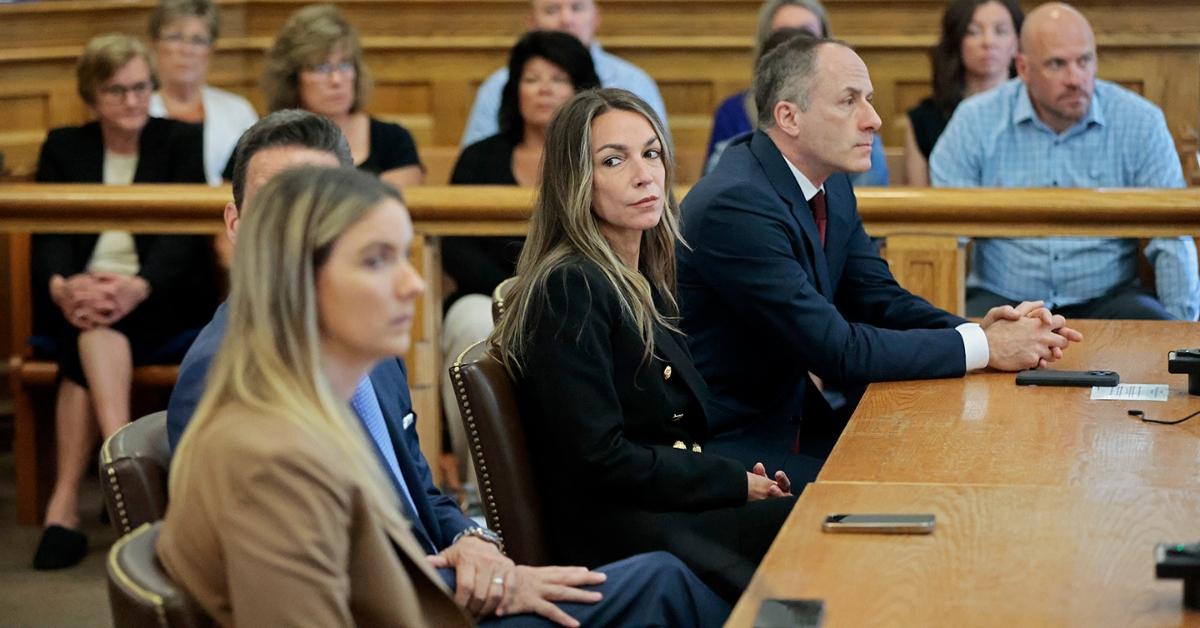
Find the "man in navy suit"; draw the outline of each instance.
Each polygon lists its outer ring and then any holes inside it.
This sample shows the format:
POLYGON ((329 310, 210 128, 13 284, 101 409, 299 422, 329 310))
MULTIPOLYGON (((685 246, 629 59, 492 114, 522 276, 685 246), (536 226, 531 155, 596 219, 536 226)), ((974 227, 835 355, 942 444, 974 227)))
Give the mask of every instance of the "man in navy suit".
MULTIPOLYGON (((396 359, 381 362, 360 385, 352 405, 374 440, 383 465, 390 470, 413 533, 430 551, 429 558, 455 595, 455 601, 487 625, 515 626, 538 625, 721 625, 731 609, 674 556, 661 552, 638 555, 597 569, 601 576, 581 568, 523 568, 519 571, 502 552, 499 538, 463 515, 456 503, 433 485, 431 472, 420 450, 403 361, 396 359), (537 614, 491 617, 508 586, 510 596, 522 599, 537 614), (368 413, 381 419, 387 434, 373 433, 368 413)), ((272 176, 292 166, 305 165, 353 167, 348 145, 336 126, 323 117, 296 110, 284 110, 263 118, 243 134, 234 153, 233 186, 234 200, 225 207, 227 236, 235 241, 241 209, 272 176)), ((227 323, 227 305, 223 303, 186 354, 168 406, 168 440, 173 452, 203 393, 205 376, 221 342, 227 323)))
POLYGON ((847 173, 869 168, 871 144, 881 122, 870 102, 873 92, 867 68, 854 51, 841 42, 797 36, 760 60, 755 79, 759 131, 729 147, 714 172, 697 183, 682 205, 685 244, 678 246, 678 280, 683 322, 695 360, 712 391, 708 416, 714 437, 705 450, 784 470, 795 484, 814 480, 850 412, 836 417, 820 392, 821 381, 846 391, 876 381, 960 376, 974 369, 1020 370, 1055 360, 1069 343, 1082 337, 1037 302, 991 310, 979 325, 941 310, 900 287, 864 231, 847 173))

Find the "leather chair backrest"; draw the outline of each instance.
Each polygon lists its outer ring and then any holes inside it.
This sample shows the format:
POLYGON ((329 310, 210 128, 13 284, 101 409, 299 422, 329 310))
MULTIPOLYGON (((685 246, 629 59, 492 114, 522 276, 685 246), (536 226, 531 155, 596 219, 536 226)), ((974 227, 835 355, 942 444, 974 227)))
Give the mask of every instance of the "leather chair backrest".
POLYGON ((107 575, 110 605, 115 628, 171 627, 176 628, 203 628, 215 625, 190 596, 173 582, 157 558, 155 544, 160 532, 161 522, 144 524, 118 540, 108 552, 107 575))
POLYGON ((497 323, 506 310, 507 303, 506 298, 509 293, 512 286, 518 277, 514 276, 506 279, 499 283, 494 290, 492 296, 492 315, 493 323, 497 323))
POLYGON ((145 416, 123 427, 106 440, 100 452, 99 465, 105 503, 113 525, 119 534, 126 534, 143 524, 161 520, 166 513, 168 488, 167 479, 170 461, 170 454, 166 430, 166 412, 162 411, 145 416))
POLYGON ((540 496, 535 483, 523 426, 518 412, 513 382, 503 364, 486 350, 486 342, 479 342, 465 350, 449 369, 476 470, 488 527, 503 537, 507 555, 518 564, 549 565, 550 557, 543 522, 540 496))

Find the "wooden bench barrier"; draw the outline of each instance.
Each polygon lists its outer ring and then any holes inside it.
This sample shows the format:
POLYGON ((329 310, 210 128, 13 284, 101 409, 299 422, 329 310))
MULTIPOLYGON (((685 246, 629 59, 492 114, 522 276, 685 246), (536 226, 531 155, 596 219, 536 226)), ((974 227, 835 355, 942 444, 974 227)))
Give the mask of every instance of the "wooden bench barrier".
MULTIPOLYGON (((886 255, 900 284, 949 311, 963 312, 965 257, 958 238, 1004 236, 1113 236, 1141 238, 1200 234, 1200 189, 1170 190, 1071 190, 868 188, 858 190, 858 206, 869 234, 886 239, 886 255)), ((13 389, 17 397, 15 435, 19 521, 38 524, 53 471, 52 438, 34 407, 52 400, 53 365, 26 362, 27 354, 21 352, 31 328, 27 233, 34 232, 74 232, 118 228, 138 232, 221 233, 221 212, 230 189, 201 186, 128 186, 0 184, 0 232, 13 233, 10 254, 12 305, 13 389)), ((428 280, 428 290, 422 298, 407 362, 423 450, 432 461, 441 450, 440 407, 438 389, 441 359, 437 340, 441 323, 440 236, 524 234, 533 197, 530 188, 472 187, 416 187, 405 192, 417 234, 413 250, 414 261, 428 280)), ((175 367, 147 367, 134 372, 139 392, 164 394, 175 379, 175 367)))

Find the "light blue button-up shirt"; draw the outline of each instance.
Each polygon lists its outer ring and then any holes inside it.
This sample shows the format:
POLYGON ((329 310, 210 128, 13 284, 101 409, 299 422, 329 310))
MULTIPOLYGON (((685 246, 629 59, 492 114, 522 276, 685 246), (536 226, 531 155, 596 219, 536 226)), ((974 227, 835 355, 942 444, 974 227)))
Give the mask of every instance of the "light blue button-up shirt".
MULTIPOLYGON (((930 156, 931 183, 939 187, 1049 187, 1082 188, 1117 187, 1179 188, 1185 185, 1175 146, 1160 109, 1151 102, 1112 83, 1097 79, 1093 98, 1086 117, 1059 135, 1039 120, 1024 84, 1018 77, 990 91, 966 99, 960 104, 930 156)), ((1137 281, 1137 241, 1128 238, 1065 238, 977 239, 968 286, 977 286, 1013 300, 1043 300, 1051 307, 1074 305, 1098 298, 1137 281)), ((1173 316, 1195 321, 1200 310, 1200 278, 1194 241, 1189 237, 1152 239, 1145 252, 1155 271, 1157 298, 1173 316)))
MULTIPOLYGON (((628 90, 646 102, 657 113, 664 125, 667 124, 666 109, 656 83, 647 73, 631 63, 604 51, 598 43, 593 43, 590 50, 596 73, 603 87, 613 87, 628 90)), ((464 132, 461 145, 466 146, 499 133, 498 113, 504 87, 508 80, 508 67, 502 67, 490 75, 479 87, 464 132)))

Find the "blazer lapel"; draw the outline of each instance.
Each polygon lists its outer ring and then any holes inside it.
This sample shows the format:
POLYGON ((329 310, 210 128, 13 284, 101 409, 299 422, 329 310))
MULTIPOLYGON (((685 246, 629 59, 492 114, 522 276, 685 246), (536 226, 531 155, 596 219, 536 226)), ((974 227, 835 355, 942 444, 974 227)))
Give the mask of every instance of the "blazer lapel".
POLYGON ((75 164, 80 168, 78 182, 86 182, 103 183, 103 167, 105 155, 102 133, 98 122, 93 122, 83 126, 83 139, 81 143, 79 157, 75 164))
POLYGON ((709 391, 703 378, 696 369, 689 352, 681 337, 661 326, 655 325, 655 347, 665 361, 671 366, 674 374, 678 374, 702 408, 706 408, 709 400, 709 391))
MULTIPOLYGON (((160 124, 158 118, 150 117, 139 136, 139 155, 143 156, 167 154, 165 144, 164 128, 160 124)), ((134 182, 155 181, 167 181, 166 175, 161 171, 165 165, 165 161, 139 158, 134 178, 134 182)))
POLYGON ((382 411, 400 470, 402 477, 398 479, 404 483, 416 509, 414 515, 419 519, 414 523, 414 534, 423 533, 435 548, 443 547, 442 539, 433 537, 438 529, 432 509, 421 485, 409 451, 405 431, 405 418, 412 413, 411 407, 402 407, 400 392, 407 390, 406 384, 399 375, 399 370, 394 361, 389 359, 377 366, 371 373, 370 378, 382 411))
POLYGON ((809 266, 812 270, 810 279, 819 291, 830 300, 833 296, 826 259, 812 211, 795 177, 783 156, 768 135, 760 130, 755 132, 751 142, 751 149, 761 165, 768 180, 777 193, 789 206, 793 218, 799 226, 807 245, 807 254, 809 266))

